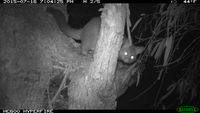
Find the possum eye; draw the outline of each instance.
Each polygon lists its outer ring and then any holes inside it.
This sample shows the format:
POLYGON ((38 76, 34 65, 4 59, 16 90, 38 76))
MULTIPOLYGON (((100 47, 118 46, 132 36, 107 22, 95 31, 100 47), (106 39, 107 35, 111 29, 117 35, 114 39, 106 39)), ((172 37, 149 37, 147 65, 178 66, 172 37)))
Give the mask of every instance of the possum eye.
POLYGON ((124 55, 127 56, 129 54, 126 52, 124 52, 124 55))
POLYGON ((88 50, 88 54, 93 54, 93 50, 89 49, 91 50, 88 50))
POLYGON ((135 57, 133 56, 129 57, 133 60, 135 57))

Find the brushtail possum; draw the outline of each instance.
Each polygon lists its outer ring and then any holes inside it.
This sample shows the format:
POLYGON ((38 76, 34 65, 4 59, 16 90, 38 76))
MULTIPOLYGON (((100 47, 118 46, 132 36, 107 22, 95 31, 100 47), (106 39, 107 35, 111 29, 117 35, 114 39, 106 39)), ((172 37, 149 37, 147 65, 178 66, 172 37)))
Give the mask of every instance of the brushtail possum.
POLYGON ((79 29, 74 29, 68 25, 67 21, 69 20, 65 18, 64 14, 60 11, 56 9, 48 7, 46 11, 51 14, 54 18, 59 28, 63 33, 69 37, 71 37, 76 40, 81 40, 81 53, 84 55, 93 54, 99 36, 100 30, 101 21, 99 17, 95 17, 90 20, 83 28, 79 29))
MULTIPOLYGON (((60 11, 56 9, 49 7, 45 10, 53 16, 60 30, 67 36, 71 37, 76 40, 81 40, 81 53, 84 55, 92 54, 93 55, 94 50, 96 46, 99 36, 101 23, 101 19, 99 17, 95 17, 90 20, 83 28, 79 29, 74 29, 68 25, 68 18, 66 19, 63 13, 60 11)), ((126 63, 133 63, 135 60, 137 55, 141 53, 141 52, 145 49, 141 47, 137 47, 133 45, 131 46, 129 46, 128 41, 128 39, 126 38, 122 45, 122 47, 119 53, 119 60, 120 60, 126 63)))
POLYGON ((119 52, 119 57, 117 58, 125 63, 129 63, 127 64, 134 63, 136 61, 137 55, 142 53, 144 51, 144 47, 141 47, 133 45, 130 46, 129 41, 126 37, 123 38, 125 38, 123 42, 122 46, 119 52))

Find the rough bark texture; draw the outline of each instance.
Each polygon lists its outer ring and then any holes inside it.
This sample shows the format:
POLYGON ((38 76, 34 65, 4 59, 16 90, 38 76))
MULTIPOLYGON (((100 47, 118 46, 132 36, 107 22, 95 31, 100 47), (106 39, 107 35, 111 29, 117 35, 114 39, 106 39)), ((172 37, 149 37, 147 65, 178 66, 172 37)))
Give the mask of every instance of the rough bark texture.
POLYGON ((78 54, 80 49, 78 44, 73 41, 62 34, 51 17, 45 12, 44 5, 5 5, 0 7, 0 48, 0 101, 0 108, 7 108, 16 109, 20 108, 25 109, 58 108, 58 100, 64 107, 59 108, 64 109, 116 109, 116 101, 117 95, 116 90, 116 86, 113 81, 117 60, 118 52, 121 46, 125 20, 124 18, 125 6, 120 4, 106 4, 103 10, 102 16, 101 35, 97 45, 93 60, 87 57, 78 54))
POLYGON ((0 21, 1 19, 0 28, 0 90, 1 94, 0 95, 0 108, 4 108, 17 109, 21 108, 24 109, 40 109, 44 108, 44 104, 49 102, 45 100, 46 96, 46 91, 49 87, 50 81, 56 75, 51 73, 56 70, 54 67, 57 63, 62 61, 68 62, 68 66, 75 59, 77 55, 73 54, 71 46, 70 39, 65 38, 58 30, 48 16, 44 11, 44 5, 1 5, 0 10, 0 21))

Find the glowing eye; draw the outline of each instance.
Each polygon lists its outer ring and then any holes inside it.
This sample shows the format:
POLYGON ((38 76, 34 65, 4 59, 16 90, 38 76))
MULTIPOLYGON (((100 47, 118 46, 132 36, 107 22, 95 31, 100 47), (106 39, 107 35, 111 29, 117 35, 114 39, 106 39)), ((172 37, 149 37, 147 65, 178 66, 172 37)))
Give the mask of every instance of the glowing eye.
POLYGON ((134 59, 134 56, 129 57, 132 59, 134 59))
POLYGON ((128 53, 126 52, 124 52, 124 55, 128 55, 128 53))

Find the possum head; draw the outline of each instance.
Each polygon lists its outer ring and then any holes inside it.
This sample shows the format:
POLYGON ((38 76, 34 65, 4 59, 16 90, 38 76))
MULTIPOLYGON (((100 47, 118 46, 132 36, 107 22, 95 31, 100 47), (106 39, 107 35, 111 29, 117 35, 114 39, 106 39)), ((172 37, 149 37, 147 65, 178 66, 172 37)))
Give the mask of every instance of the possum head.
POLYGON ((140 47, 133 45, 130 46, 129 42, 127 41, 129 40, 125 40, 124 44, 123 44, 121 49, 119 53, 119 60, 123 61, 125 63, 130 64, 134 62, 135 60, 136 62, 137 55, 142 53, 144 51, 144 47, 140 47))

